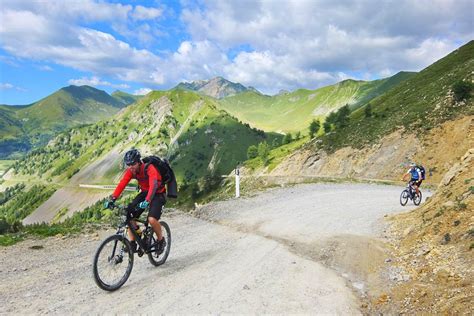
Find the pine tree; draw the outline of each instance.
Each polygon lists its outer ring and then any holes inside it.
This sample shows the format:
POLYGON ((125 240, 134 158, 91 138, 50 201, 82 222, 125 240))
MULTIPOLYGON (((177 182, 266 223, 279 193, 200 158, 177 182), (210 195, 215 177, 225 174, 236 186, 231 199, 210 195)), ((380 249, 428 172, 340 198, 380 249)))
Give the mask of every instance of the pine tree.
POLYGON ((310 137, 313 138, 315 134, 317 134, 320 128, 320 124, 319 120, 313 120, 310 124, 309 129, 310 133, 310 137))
POLYGON ((372 117, 372 113, 371 104, 369 103, 365 106, 364 113, 366 118, 368 118, 372 117))
POLYGON ((259 143, 258 148, 258 154, 265 166, 266 164, 267 166, 269 153, 270 149, 269 146, 266 141, 259 143))

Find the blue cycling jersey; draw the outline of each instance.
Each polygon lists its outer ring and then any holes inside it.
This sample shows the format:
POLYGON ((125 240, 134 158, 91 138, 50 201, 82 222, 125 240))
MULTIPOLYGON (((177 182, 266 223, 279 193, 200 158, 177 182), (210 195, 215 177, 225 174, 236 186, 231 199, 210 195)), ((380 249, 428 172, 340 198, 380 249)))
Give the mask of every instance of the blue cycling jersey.
POLYGON ((420 172, 418 168, 412 168, 410 171, 412 180, 419 180, 419 174, 420 172))

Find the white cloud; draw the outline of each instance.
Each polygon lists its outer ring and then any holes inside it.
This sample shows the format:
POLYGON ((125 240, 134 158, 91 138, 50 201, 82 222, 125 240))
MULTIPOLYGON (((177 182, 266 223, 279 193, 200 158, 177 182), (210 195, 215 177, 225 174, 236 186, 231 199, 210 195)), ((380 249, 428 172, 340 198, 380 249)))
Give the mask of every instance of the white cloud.
MULTIPOLYGON (((37 1, 3 0, 0 9, 0 47, 17 60, 27 59, 57 64, 87 72, 93 77, 77 79, 92 85, 95 77, 98 82, 110 84, 99 77, 128 82, 135 82, 151 87, 163 86, 170 87, 178 82, 222 76, 269 93, 300 87, 314 88, 341 80, 355 73, 361 79, 390 75, 400 70, 420 70, 474 37, 472 17, 473 0, 402 0, 394 2, 369 0, 353 1, 308 0, 288 1, 263 0, 259 1, 181 1, 183 8, 180 18, 189 34, 179 34, 181 39, 177 49, 170 51, 165 46, 153 47, 151 43, 166 41, 169 29, 165 29, 156 22, 170 16, 167 7, 148 7, 89 0, 75 1, 37 1), (108 25, 99 31, 96 26, 108 25), (137 39, 140 46, 132 44, 137 39)), ((172 28, 181 29, 183 25, 173 24, 172 28)))
POLYGON ((175 82, 185 80, 193 80, 218 76, 222 74, 222 70, 229 62, 228 58, 221 49, 210 41, 198 41, 194 42, 188 41, 183 41, 180 45, 176 52, 171 55, 163 64, 163 68, 168 74, 170 81, 174 80, 175 82))
POLYGON ((37 67, 37 68, 43 71, 53 71, 53 68, 49 67, 51 66, 45 65, 40 65, 38 66, 37 67))
POLYGON ((0 83, 0 90, 12 90, 12 89, 23 92, 27 91, 26 89, 13 85, 9 83, 0 83))
POLYGON ((51 62, 96 74, 112 76, 124 81, 130 81, 145 82, 155 84, 163 84, 163 79, 150 74, 153 70, 153 66, 160 64, 160 58, 149 51, 132 48, 129 44, 119 40, 109 34, 91 29, 72 26, 64 23, 46 19, 47 18, 25 11, 15 11, 3 10, 2 15, 3 23, 0 24, 0 43, 5 51, 17 57, 51 62))
MULTIPOLYGON (((14 57, 4 55, 0 55, 0 62, 8 65, 14 67, 19 67, 19 65, 17 61, 14 57)), ((1 42, 1 37, 0 39, 0 44, 1 42)))
MULTIPOLYGON (((106 24, 115 32, 128 39, 138 39, 145 46, 156 41, 155 36, 159 36, 164 33, 154 23, 150 24, 148 23, 156 20, 162 16, 164 10, 160 8, 146 7, 140 5, 134 6, 126 4, 114 3, 109 3, 102 1, 91 0, 71 1, 56 0, 40 1, 3 0, 0 15, 7 11, 20 12, 28 12, 33 15, 41 17, 55 24, 63 24, 78 27, 95 27, 95 23, 102 22, 106 24)), ((28 20, 23 20, 22 23, 28 23, 28 20)))
POLYGON ((12 84, 8 83, 0 83, 0 89, 3 90, 12 89, 15 87, 12 84))
POLYGON ((136 95, 145 95, 152 91, 152 89, 146 88, 141 88, 139 89, 134 91, 133 94, 136 95))
POLYGON ((83 77, 79 79, 71 79, 67 82, 72 85, 82 86, 80 85, 99 86, 107 86, 115 88, 126 89, 130 88, 130 86, 126 84, 113 84, 109 82, 105 81, 103 81, 99 78, 94 76, 90 78, 84 77, 83 77))
POLYGON ((231 64, 224 67, 224 73, 230 80, 257 87, 263 92, 271 94, 276 93, 282 89, 291 90, 298 88, 315 88, 323 84, 329 84, 339 80, 346 76, 340 73, 336 74, 332 74, 327 72, 321 72, 310 69, 302 69, 295 65, 293 60, 285 56, 277 56, 266 50, 266 52, 243 52, 238 55, 231 64))
POLYGON ((115 4, 90 0, 72 1, 53 0, 43 1, 8 0, 2 0, 2 8, 7 10, 29 12, 35 15, 45 16, 49 19, 73 22, 74 21, 97 22, 105 21, 106 22, 126 22, 129 14, 133 11, 133 7, 130 5, 115 4))
POLYGON ((135 7, 135 8, 131 14, 133 19, 138 20, 150 20, 155 19, 161 16, 164 10, 160 9, 152 8, 147 8, 139 5, 135 7))
POLYGON ((240 52, 224 70, 232 79, 240 78, 243 82, 260 88, 268 80, 278 86, 293 86, 295 82, 317 85, 327 83, 330 78, 339 78, 338 73, 361 73, 369 77, 396 72, 400 70, 420 70, 427 66, 474 37, 472 14, 474 7, 471 0, 401 1, 394 2, 369 0, 361 1, 315 1, 311 0, 281 1, 264 0, 259 2, 251 1, 204 1, 202 6, 191 5, 182 12, 182 18, 194 41, 209 41, 226 52, 245 44, 252 53, 240 52))

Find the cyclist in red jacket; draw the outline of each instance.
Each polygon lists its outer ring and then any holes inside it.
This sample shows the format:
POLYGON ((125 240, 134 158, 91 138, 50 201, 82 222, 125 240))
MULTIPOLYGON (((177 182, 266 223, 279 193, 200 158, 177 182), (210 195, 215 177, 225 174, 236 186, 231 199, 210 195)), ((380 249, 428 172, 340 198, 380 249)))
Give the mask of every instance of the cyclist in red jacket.
MULTIPOLYGON (((124 162, 128 167, 121 180, 107 202, 105 202, 105 207, 107 208, 113 205, 116 199, 118 199, 128 183, 133 179, 137 180, 141 191, 127 207, 126 211, 133 218, 139 218, 145 209, 149 206, 148 221, 157 235, 158 244, 151 247, 158 247, 158 253, 162 253, 165 247, 165 240, 162 234, 161 226, 159 222, 163 207, 166 202, 165 194, 166 188, 162 182, 162 178, 158 170, 151 164, 146 165, 142 162, 140 152, 136 149, 131 149, 125 153, 124 162)), ((132 249, 136 250, 137 246, 133 236, 130 231, 128 234, 132 245, 132 249)), ((136 221, 132 221, 133 225, 137 227, 136 221)))

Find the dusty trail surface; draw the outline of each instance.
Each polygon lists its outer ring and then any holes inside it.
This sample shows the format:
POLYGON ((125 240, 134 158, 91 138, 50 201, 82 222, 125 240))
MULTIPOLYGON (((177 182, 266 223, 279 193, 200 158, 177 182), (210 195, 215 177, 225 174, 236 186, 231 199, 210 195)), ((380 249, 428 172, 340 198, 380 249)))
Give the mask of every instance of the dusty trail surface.
MULTIPOLYGON (((369 238, 377 233, 377 223, 385 214, 401 210, 398 199, 401 187, 362 185, 311 184, 288 188, 274 189, 254 197, 210 204, 196 211, 198 218, 178 212, 164 214, 164 219, 171 225, 173 241, 170 257, 165 265, 157 268, 150 265, 146 257, 136 258, 131 277, 121 289, 112 293, 101 291, 92 280, 92 258, 99 243, 114 231, 104 231, 67 238, 55 237, 39 240, 28 240, 14 246, 0 249, 0 296, 1 314, 32 313, 38 314, 127 313, 279 313, 359 314, 361 304, 354 288, 363 289, 364 277, 359 285, 350 273, 359 273, 358 268, 353 271, 341 263, 352 255, 344 245, 360 238, 369 238)), ((355 261, 351 266, 370 266, 363 258, 355 261)))

